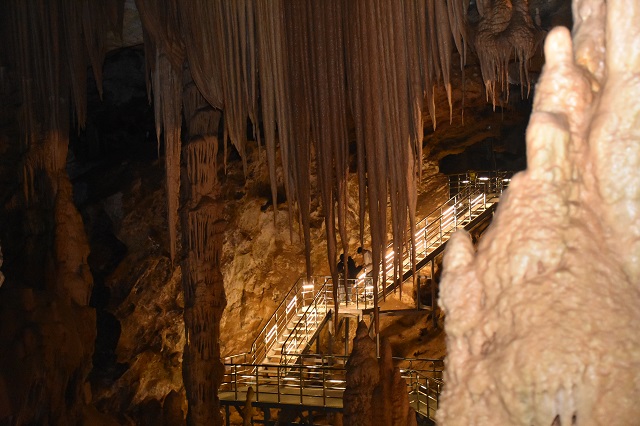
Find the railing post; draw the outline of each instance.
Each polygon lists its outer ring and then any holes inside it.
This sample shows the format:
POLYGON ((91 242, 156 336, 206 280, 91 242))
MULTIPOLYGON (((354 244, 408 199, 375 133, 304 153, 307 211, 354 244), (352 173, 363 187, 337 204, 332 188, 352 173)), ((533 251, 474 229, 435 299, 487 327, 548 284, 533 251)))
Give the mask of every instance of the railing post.
POLYGON ((452 229, 456 230, 458 225, 457 224, 457 199, 456 202, 454 204, 453 208, 454 224, 454 228, 452 229))
POLYGON ((424 383, 427 389, 427 417, 430 418, 431 418, 431 401, 429 401, 429 395, 431 388, 431 387, 429 384, 429 379, 427 376, 424 383))
POLYGON ((300 404, 303 404, 303 375, 302 371, 303 369, 302 365, 299 366, 300 376, 299 374, 300 380, 299 384, 300 390, 300 404))
POLYGON ((323 397, 323 406, 326 407, 326 371, 324 367, 324 362, 322 362, 322 377, 323 397))
POLYGON ((281 379, 280 381, 281 369, 279 365, 277 368, 277 400, 279 404, 281 400, 281 379))
POLYGON ((256 390, 255 392, 256 402, 258 402, 260 398, 259 385, 259 372, 257 367, 255 370, 255 382, 256 390))
POLYGON ((232 375, 234 391, 234 397, 236 401, 238 398, 238 392, 237 373, 237 365, 233 364, 235 365, 232 365, 232 371, 233 371, 232 375))
POLYGON ((416 373, 412 369, 411 374, 411 381, 412 387, 414 390, 416 399, 415 410, 420 413, 420 407, 421 403, 420 398, 420 391, 419 380, 416 373))

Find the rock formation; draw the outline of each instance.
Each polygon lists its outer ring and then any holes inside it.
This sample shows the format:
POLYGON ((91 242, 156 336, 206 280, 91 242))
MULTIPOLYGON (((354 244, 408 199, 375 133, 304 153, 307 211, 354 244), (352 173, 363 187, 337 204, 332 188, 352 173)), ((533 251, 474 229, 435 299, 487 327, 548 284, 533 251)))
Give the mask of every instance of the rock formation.
POLYGON ((437 416, 441 425, 494 424, 527 425, 573 424, 582 425, 635 425, 640 415, 640 339, 636 325, 640 319, 640 227, 640 122, 640 81, 637 74, 640 67, 640 5, 633 1, 613 1, 575 0, 573 6, 575 22, 572 41, 568 30, 559 26, 548 35, 545 45, 546 64, 538 86, 527 134, 528 168, 514 179, 476 253, 465 233, 454 234, 446 253, 440 303, 446 312, 447 356, 445 375, 446 384, 437 416))
POLYGON ((376 356, 376 345, 369 335, 367 326, 364 322, 360 322, 353 340, 353 348, 347 363, 346 388, 343 398, 344 410, 344 423, 356 426, 373 426, 373 414, 371 396, 374 390, 380 381, 380 373, 376 356))
POLYGON ((409 407, 405 380, 401 377, 399 369, 393 365, 391 347, 387 339, 382 339, 380 359, 376 355, 376 344, 369 335, 366 323, 362 321, 358 324, 356 335, 353 340, 353 349, 347 363, 346 389, 344 393, 344 423, 349 425, 364 426, 409 426, 416 425, 416 415, 414 410, 409 407))
POLYGON ((182 266, 185 305, 184 312, 186 339, 183 361, 183 376, 188 399, 190 403, 188 424, 221 424, 218 410, 217 389, 224 373, 224 368, 220 361, 219 329, 221 316, 226 304, 220 263, 223 233, 226 223, 222 218, 223 202, 220 200, 215 169, 208 168, 208 162, 217 150, 217 139, 198 137, 185 145, 187 164, 184 179, 185 185, 184 208, 182 224, 185 256, 182 266))

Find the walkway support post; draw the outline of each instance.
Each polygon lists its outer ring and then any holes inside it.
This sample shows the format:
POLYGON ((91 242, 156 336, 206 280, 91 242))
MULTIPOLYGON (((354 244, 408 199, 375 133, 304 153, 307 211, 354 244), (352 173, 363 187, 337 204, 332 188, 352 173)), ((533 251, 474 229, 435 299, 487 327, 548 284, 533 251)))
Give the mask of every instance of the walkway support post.
POLYGON ((349 332, 350 320, 348 316, 345 316, 345 339, 344 350, 345 356, 349 356, 349 332))
POLYGON ((436 309, 437 305, 435 288, 436 284, 435 279, 435 272, 434 274, 435 266, 434 268, 435 259, 431 259, 431 306, 432 320, 434 329, 437 328, 437 324, 436 309))

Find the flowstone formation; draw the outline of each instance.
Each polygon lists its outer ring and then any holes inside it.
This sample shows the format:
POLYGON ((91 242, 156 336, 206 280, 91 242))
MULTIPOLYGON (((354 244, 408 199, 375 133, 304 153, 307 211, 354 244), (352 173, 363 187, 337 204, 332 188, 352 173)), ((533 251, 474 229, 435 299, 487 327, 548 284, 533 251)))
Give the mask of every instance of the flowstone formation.
POLYGON ((640 319, 640 226, 640 108, 637 100, 640 96, 640 50, 637 43, 640 36, 640 5, 633 1, 612 1, 576 0, 573 5, 575 23, 572 43, 568 29, 559 27, 550 32, 545 44, 546 65, 537 90, 527 136, 528 169, 514 177, 489 230, 476 251, 465 233, 454 234, 447 251, 439 301, 446 313, 447 355, 445 375, 446 385, 438 412, 439 425, 494 424, 527 425, 573 424, 582 425, 636 425, 640 414, 640 338, 636 325, 640 319))

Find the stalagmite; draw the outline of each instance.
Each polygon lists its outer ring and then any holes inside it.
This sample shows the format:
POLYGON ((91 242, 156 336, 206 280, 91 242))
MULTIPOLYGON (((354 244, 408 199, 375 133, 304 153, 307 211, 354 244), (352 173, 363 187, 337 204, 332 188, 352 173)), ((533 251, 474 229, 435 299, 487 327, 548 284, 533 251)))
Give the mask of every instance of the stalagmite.
POLYGON ((182 265, 185 306, 184 311, 186 340, 183 362, 183 376, 189 407, 187 422, 189 425, 212 424, 221 424, 217 392, 224 370, 220 361, 219 324, 226 302, 220 266, 223 232, 226 224, 222 219, 223 202, 220 198, 220 189, 217 179, 217 169, 213 166, 218 149, 217 137, 211 135, 203 136, 195 135, 184 147, 186 162, 183 172, 183 206, 182 221, 184 258, 182 265))
POLYGON ((401 377, 399 369, 393 365, 391 346, 386 339, 382 339, 380 350, 380 359, 376 355, 376 344, 369 335, 366 324, 362 320, 358 326, 353 342, 353 349, 346 364, 346 389, 344 393, 344 420, 345 424, 357 426, 416 426, 416 418, 415 411, 409 407, 406 389, 406 381, 401 377))
POLYGON ((494 218, 494 223, 475 251, 465 233, 454 234, 447 249, 439 302, 446 312, 447 351, 445 387, 437 413, 439 425, 492 424, 530 425, 534 424, 635 425, 640 414, 640 340, 635 325, 640 319, 640 295, 638 288, 640 248, 638 234, 640 133, 638 129, 640 86, 637 76, 640 58, 637 42, 640 31, 640 8, 636 2, 577 0, 573 5, 577 16, 573 44, 568 30, 560 26, 548 34, 545 46, 546 63, 536 90, 533 111, 527 131, 527 170, 515 176, 494 218))

